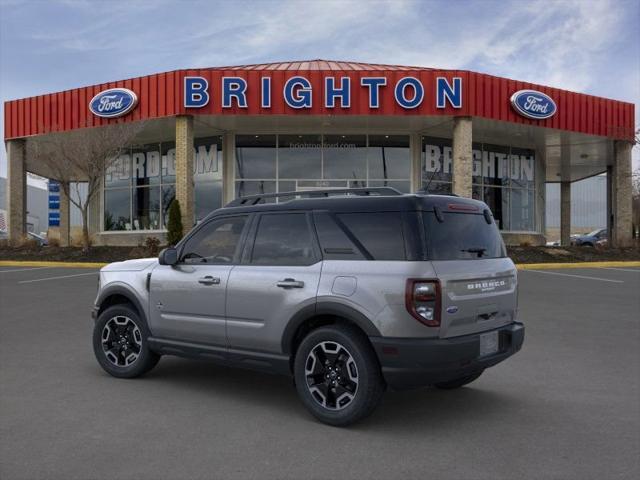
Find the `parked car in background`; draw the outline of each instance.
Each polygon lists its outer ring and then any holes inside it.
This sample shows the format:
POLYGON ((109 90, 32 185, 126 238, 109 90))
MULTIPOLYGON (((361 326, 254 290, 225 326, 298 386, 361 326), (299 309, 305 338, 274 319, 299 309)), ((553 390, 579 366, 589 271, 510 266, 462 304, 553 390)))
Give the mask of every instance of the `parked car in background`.
POLYGON ((581 246, 587 246, 594 247, 597 243, 602 241, 606 241, 608 237, 607 229, 598 229, 584 235, 578 235, 573 237, 571 241, 572 245, 581 246))
POLYGON ((42 235, 39 235, 33 232, 27 232, 27 238, 30 240, 35 240, 38 244, 40 246, 46 246, 48 245, 48 241, 46 237, 42 235))

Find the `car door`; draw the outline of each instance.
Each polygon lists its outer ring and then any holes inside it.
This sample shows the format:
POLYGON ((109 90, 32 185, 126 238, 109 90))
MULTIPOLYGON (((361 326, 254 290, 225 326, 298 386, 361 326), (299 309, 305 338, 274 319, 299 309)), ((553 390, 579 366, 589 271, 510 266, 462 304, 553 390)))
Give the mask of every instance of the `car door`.
POLYGON ((229 275, 234 265, 238 263, 244 232, 248 223, 248 215, 238 215, 213 219, 200 227, 187 239, 180 250, 178 264, 172 266, 160 265, 152 272, 149 284, 150 294, 150 325, 153 335, 161 338, 188 341, 226 347, 225 308, 225 295, 229 275))
POLYGON ((229 278, 227 293, 227 335, 230 348, 235 349, 280 353, 282 334, 289 319, 301 309, 315 304, 322 265, 319 249, 309 213, 302 212, 262 213, 256 219, 248 237, 242 264, 234 267, 229 278))

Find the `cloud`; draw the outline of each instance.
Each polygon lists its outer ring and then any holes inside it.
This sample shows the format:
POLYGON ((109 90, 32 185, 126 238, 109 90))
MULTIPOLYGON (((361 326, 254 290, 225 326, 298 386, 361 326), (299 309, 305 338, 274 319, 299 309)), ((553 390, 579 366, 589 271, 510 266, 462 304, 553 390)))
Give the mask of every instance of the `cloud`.
POLYGON ((0 5, 0 95, 3 100, 167 70, 320 58, 473 70, 640 103, 640 31, 636 25, 640 14, 640 2, 634 0, 435 1, 392 0, 346 1, 323 0, 311 1, 249 1, 217 2, 193 0, 180 2, 154 0, 118 2, 74 1, 45 2, 5 1, 0 5))

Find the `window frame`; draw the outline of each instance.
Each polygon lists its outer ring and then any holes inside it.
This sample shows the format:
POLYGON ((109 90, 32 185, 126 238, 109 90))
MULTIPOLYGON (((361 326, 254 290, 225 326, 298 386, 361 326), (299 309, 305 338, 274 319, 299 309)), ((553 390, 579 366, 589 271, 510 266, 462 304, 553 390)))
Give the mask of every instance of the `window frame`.
POLYGON ((222 215, 216 216, 202 222, 180 241, 176 248, 178 251, 178 260, 177 265, 200 266, 236 265, 240 264, 241 255, 247 239, 249 230, 253 224, 254 214, 248 213, 235 213, 237 214, 222 215), (227 263, 188 263, 183 261, 183 255, 186 244, 203 229, 208 227, 213 222, 243 217, 246 218, 245 224, 237 245, 231 262, 227 263))
POLYGON ((263 267, 308 267, 316 264, 322 260, 322 256, 314 223, 313 224, 312 211, 294 210, 288 210, 284 211, 272 211, 256 213, 253 218, 249 229, 247 232, 246 239, 240 260, 240 265, 246 265, 258 268, 263 267), (307 227, 311 238, 312 256, 310 263, 295 265, 271 264, 256 264, 252 263, 252 258, 259 225, 262 218, 266 216, 275 215, 291 215, 293 214, 304 215, 307 227))

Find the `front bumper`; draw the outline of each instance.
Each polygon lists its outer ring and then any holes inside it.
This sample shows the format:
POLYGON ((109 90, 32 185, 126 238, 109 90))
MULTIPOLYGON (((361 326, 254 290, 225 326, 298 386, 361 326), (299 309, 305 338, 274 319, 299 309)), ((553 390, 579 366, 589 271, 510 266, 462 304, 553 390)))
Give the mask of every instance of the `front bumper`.
POLYGON ((480 333, 450 338, 409 339, 403 338, 369 337, 372 343, 381 365, 384 378, 390 388, 398 390, 420 387, 453 380, 488 368, 506 359, 521 349, 524 339, 524 327, 522 323, 515 322, 498 329, 499 343, 498 353, 480 358, 480 333))

